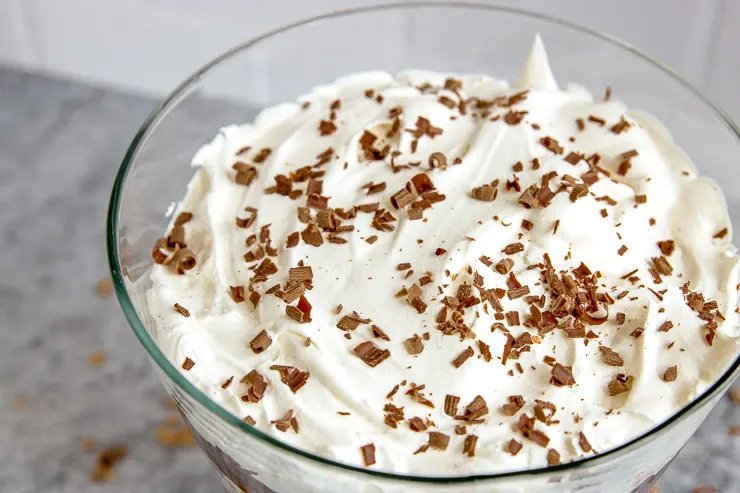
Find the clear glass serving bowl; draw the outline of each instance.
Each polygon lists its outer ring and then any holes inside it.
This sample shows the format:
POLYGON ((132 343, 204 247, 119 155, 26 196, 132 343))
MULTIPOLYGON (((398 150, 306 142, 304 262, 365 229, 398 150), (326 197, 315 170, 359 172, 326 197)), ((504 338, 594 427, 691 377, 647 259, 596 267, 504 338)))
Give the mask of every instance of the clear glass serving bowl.
MULTIPOLYGON (((191 384, 158 348, 156 330, 145 301, 152 246, 169 222, 164 212, 182 198, 193 172, 189 164, 196 150, 226 124, 250 122, 260 110, 280 102, 291 101, 314 86, 354 71, 380 69, 392 73, 408 67, 467 73, 476 72, 514 80, 536 32, 544 38, 556 76, 562 84, 574 80, 598 95, 608 86, 632 107, 646 110, 662 120, 703 173, 714 178, 727 189, 740 185, 737 175, 729 175, 727 163, 740 161, 740 133, 735 125, 704 96, 668 68, 633 47, 595 31, 535 13, 514 9, 462 3, 432 4, 413 3, 357 9, 309 19, 259 36, 233 49, 206 65, 175 89, 144 123, 128 149, 113 188, 107 227, 109 261, 119 301, 135 333, 155 363, 156 370, 202 447, 231 490, 255 493, 380 493, 579 492, 588 493, 647 492, 740 372, 740 358, 708 390, 666 422, 622 446, 582 460, 549 468, 469 477, 414 477, 355 467, 322 458, 283 443, 240 421, 191 384)), ((733 224, 737 224, 739 209, 730 203, 733 224)))

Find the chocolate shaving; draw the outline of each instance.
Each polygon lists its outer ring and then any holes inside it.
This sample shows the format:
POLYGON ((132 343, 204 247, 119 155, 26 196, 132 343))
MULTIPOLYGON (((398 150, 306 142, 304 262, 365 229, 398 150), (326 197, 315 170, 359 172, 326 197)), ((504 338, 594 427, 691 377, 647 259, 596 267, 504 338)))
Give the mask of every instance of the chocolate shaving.
POLYGON ((620 121, 611 127, 610 129, 613 133, 618 134, 622 133, 624 131, 628 130, 631 126, 631 124, 623 117, 625 116, 620 116, 620 121))
POLYGON ((463 352, 458 355, 452 363, 456 368, 460 368, 468 359, 474 355, 474 351, 472 347, 468 346, 463 352))
POLYGON ((434 152, 429 156, 428 163, 431 169, 436 169, 445 170, 447 166, 447 158, 443 153, 439 152, 434 152))
POLYGON ((298 267, 290 268, 289 271, 289 280, 292 282, 303 283, 309 281, 313 279, 313 275, 312 268, 309 266, 299 265, 298 267))
POLYGON ((563 148, 559 144, 557 140, 551 137, 547 136, 541 138, 539 142, 542 145, 550 151, 555 154, 561 154, 564 152, 563 148))
POLYGON ((167 237, 167 248, 173 249, 177 247, 184 248, 187 246, 185 240, 185 232, 183 227, 179 225, 175 225, 172 229, 167 237))
POLYGON ((331 121, 322 120, 319 125, 319 131, 321 136, 325 136, 333 134, 337 129, 337 127, 335 123, 331 121))
POLYGON ((282 294, 282 298, 285 302, 289 304, 298 299, 305 294, 305 285, 301 283, 292 282, 285 290, 282 294))
POLYGON ((490 350, 490 346, 484 342, 480 340, 476 341, 478 342, 479 350, 483 358, 486 362, 490 362, 492 359, 492 355, 490 350))
POLYGON ((508 298, 512 300, 517 299, 529 294, 530 290, 529 286, 521 286, 523 287, 509 289, 507 293, 508 298))
POLYGON ((572 373, 572 367, 564 366, 556 362, 553 367, 551 372, 552 376, 550 383, 557 386, 571 386, 576 383, 572 373))
POLYGON ((327 209, 328 207, 328 198, 317 194, 311 194, 307 196, 307 200, 306 204, 308 208, 320 210, 327 209))
POLYGON ((523 251, 524 247, 522 243, 516 242, 518 243, 514 243, 507 245, 502 252, 508 255, 512 255, 523 251))
POLYGON ((388 341, 390 341, 390 337, 378 326, 376 325, 372 325, 371 327, 371 331, 374 337, 375 337, 388 341))
POLYGON ((286 308, 286 315, 292 319, 299 323, 306 323, 310 321, 310 318, 306 317, 303 311, 301 311, 297 306, 287 305, 286 308))
POLYGON ((447 394, 445 400, 444 409, 444 413, 449 416, 454 417, 457 415, 457 411, 460 399, 460 397, 453 395, 447 394))
POLYGON ((477 395, 466 408, 463 416, 456 416, 456 419, 467 421, 470 423, 478 422, 478 420, 489 413, 489 411, 486 402, 481 395, 477 395))
POLYGON ((376 464, 375 450, 376 451, 375 445, 371 443, 372 444, 365 445, 361 447, 361 451, 364 463, 367 468, 375 464, 376 464))
POLYGON ((429 176, 423 173, 421 173, 414 176, 407 184, 407 190, 410 184, 414 189, 418 195, 422 195, 428 192, 435 190, 435 187, 429 176))
POLYGON ((268 333, 263 329, 250 343, 250 347, 255 354, 259 354, 266 350, 271 344, 272 340, 268 333))
POLYGON ((303 372, 294 367, 278 365, 274 365, 269 368, 272 370, 279 371, 281 377, 281 381, 289 387, 294 394, 304 386, 310 376, 310 372, 303 372))
POLYGON ((605 346, 600 346, 599 349, 601 353, 601 360, 606 364, 612 366, 623 366, 624 362, 621 356, 616 352, 609 348, 605 346))
POLYGON ((420 418, 418 417, 414 417, 409 419, 409 425, 412 430, 416 432, 422 432, 427 430, 428 428, 424 421, 420 418))
POLYGON ((533 208, 537 207, 540 203, 536 196, 538 189, 536 185, 532 185, 523 192, 518 199, 518 203, 527 209, 533 208))
POLYGON ((182 368, 187 371, 191 370, 195 365, 194 361, 188 357, 186 357, 182 365, 182 368))
POLYGON ((567 154, 565 158, 563 158, 565 161, 573 165, 579 164, 577 163, 584 158, 583 154, 571 151, 567 154))
POLYGON ((344 315, 337 324, 337 328, 338 328, 344 331, 352 331, 356 329, 362 322, 358 319, 352 316, 344 315))
POLYGON ((524 398, 520 395, 508 396, 508 403, 502 406, 501 411, 504 415, 509 416, 513 416, 521 410, 525 403, 524 398))
POLYGON ((237 184, 245 186, 249 186, 254 180, 257 176, 257 169, 253 166, 249 165, 245 163, 237 163, 233 166, 237 171, 234 179, 237 184), (237 165, 242 165, 238 167, 237 165))
POLYGON ((468 435, 464 442, 463 450, 463 454, 469 457, 475 457, 475 450, 478 439, 478 436, 474 435, 468 435))
MULTIPOLYGON (((513 336, 512 336, 507 332, 506 334, 507 340, 504 346, 501 360, 503 365, 505 365, 510 355, 516 341, 513 336)), ((503 327, 503 325, 500 326, 503 327)))
POLYGON ((511 439, 506 445, 505 447, 507 452, 511 454, 512 456, 516 456, 523 447, 522 443, 521 443, 514 439, 511 439))
POLYGON ((629 391, 629 387, 627 385, 627 377, 622 374, 618 374, 608 385, 608 394, 611 396, 615 396, 629 391))
POLYGON ((376 347, 374 343, 370 341, 366 341, 354 348, 354 353, 363 361, 368 365, 372 367, 375 367, 390 357, 390 350, 382 350, 376 347))
POLYGON ((662 254, 666 256, 670 256, 675 250, 675 242, 672 240, 667 240, 665 241, 659 241, 657 244, 662 254))
POLYGON ((552 466, 560 464, 561 460, 559 452, 558 452, 554 449, 549 449, 548 451, 547 458, 547 462, 549 466, 552 466))
POLYGON ((429 439, 428 446, 436 450, 445 451, 449 444, 450 436, 439 432, 429 432, 429 439))
POLYGON ((184 307, 178 303, 175 303, 174 306, 175 311, 176 311, 184 317, 190 317, 190 312, 184 307))
POLYGON ((663 275, 668 276, 672 275, 673 271, 672 267, 665 257, 661 256, 662 257, 653 257, 652 260, 655 267, 659 274, 663 275))
POLYGON ((311 222, 306 229, 300 234, 305 244, 311 245, 315 247, 320 247, 323 243, 321 233, 316 225, 311 222))
POLYGON ((663 376, 663 380, 667 382, 671 382, 675 381, 678 375, 678 366, 676 365, 677 366, 672 366, 668 368, 665 372, 663 376))
POLYGON ((457 105, 453 100, 446 96, 441 96, 437 99, 439 103, 442 104, 450 109, 454 109, 457 105))
POLYGON ((230 286, 230 294, 234 302, 240 303, 245 301, 245 291, 243 286, 230 286))
POLYGON ((410 355, 418 355, 423 351, 424 347, 423 342, 421 338, 418 334, 414 334, 414 336, 405 340, 404 344, 407 351, 410 355))
POLYGON ((497 195, 498 189, 491 185, 486 184, 478 187, 473 188, 471 192, 471 198, 481 201, 486 202, 491 202, 495 200, 497 195))
POLYGON ((591 444, 590 444, 585 435, 582 431, 579 434, 579 444, 582 450, 586 453, 591 452, 592 448, 591 444))

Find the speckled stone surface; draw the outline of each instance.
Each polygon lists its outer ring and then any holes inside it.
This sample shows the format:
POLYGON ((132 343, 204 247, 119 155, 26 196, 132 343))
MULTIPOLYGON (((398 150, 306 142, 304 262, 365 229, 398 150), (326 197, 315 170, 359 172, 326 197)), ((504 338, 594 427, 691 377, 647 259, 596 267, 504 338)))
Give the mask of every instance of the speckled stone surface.
MULTIPOLYGON (((107 276, 104 230, 107 203, 113 178, 128 143, 155 101, 0 68, 0 491, 18 493, 154 492, 171 493, 200 493, 224 491, 206 459, 196 448, 168 448, 156 441, 156 429, 172 411, 166 407, 166 396, 144 352, 128 326, 114 298, 102 298, 95 293, 98 281, 107 276), (95 485, 88 478, 97 454, 83 450, 82 437, 93 437, 99 445, 126 443, 129 453, 117 468, 116 482, 95 485), (100 348, 108 355, 104 366, 94 367, 87 361, 90 353, 100 348), (18 397, 25 399, 25 408, 18 411, 18 397)), ((740 438, 728 437, 729 424, 740 424, 740 406, 733 406, 726 396, 659 482, 664 493, 690 492, 696 484, 716 484, 722 493, 740 492, 740 438)))

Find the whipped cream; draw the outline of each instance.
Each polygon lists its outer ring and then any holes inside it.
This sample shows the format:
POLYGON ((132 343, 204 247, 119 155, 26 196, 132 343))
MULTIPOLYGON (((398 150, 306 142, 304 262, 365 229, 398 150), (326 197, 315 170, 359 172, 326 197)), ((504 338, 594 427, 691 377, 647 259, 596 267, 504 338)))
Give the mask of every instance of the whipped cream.
POLYGON ((380 71, 349 75, 291 102, 262 111, 253 124, 227 126, 192 159, 197 171, 177 211, 193 213, 182 227, 196 266, 155 265, 147 298, 159 346, 199 389, 230 412, 283 441, 333 460, 400 473, 458 475, 526 469, 601 453, 649 430, 695 398, 723 373, 740 349, 737 308, 738 263, 724 197, 714 181, 701 177, 661 123, 613 98, 602 100, 576 84, 560 90, 538 37, 515 87, 491 77, 412 70, 394 76, 380 71), (552 327, 552 312, 562 311, 551 274, 565 275, 597 296, 571 299, 552 327), (309 322, 305 302, 289 293, 290 268, 311 266, 310 289, 296 288, 311 306, 309 322), (317 194, 307 201, 339 211, 330 219, 310 208, 311 227, 301 221, 308 187, 317 194), (424 173, 436 187, 422 208, 417 188, 406 183, 424 173), (281 185, 275 175, 293 176, 308 165, 321 186, 302 181, 281 185), (362 211, 342 220, 355 206, 376 203, 393 217, 362 211), (550 196, 542 191, 543 176, 549 175, 550 196), (254 283, 257 265, 268 279, 254 283), (351 231, 335 232, 338 217, 351 231))

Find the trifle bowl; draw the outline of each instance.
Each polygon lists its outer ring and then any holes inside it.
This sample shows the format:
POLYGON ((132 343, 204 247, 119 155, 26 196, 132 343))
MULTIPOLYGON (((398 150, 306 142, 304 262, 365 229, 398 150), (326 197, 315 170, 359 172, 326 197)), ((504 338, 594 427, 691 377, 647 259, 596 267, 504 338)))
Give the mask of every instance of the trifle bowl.
POLYGON ((740 157, 740 135, 735 124, 684 79, 629 45, 583 27, 527 11, 468 3, 392 4, 351 10, 302 21, 250 40, 212 61, 174 90, 141 127, 127 153, 114 185, 108 220, 108 253, 116 292, 129 322, 197 441, 230 490, 254 493, 647 492, 739 374, 733 223, 738 219, 731 163, 740 157), (229 173, 193 176, 191 164, 206 167, 225 152, 219 145, 266 128, 280 135, 293 115, 308 115, 325 101, 327 115, 316 113, 315 139, 332 139, 361 119, 363 108, 383 108, 389 121, 373 123, 389 147, 361 127, 348 131, 352 162, 332 162, 335 150, 324 155, 289 132, 267 146, 229 149, 229 173), (439 234, 475 220, 476 225, 453 249, 433 235, 414 235, 412 247, 444 266, 435 271, 409 253, 408 264, 390 251, 412 250, 403 238, 428 221, 446 225, 439 234), (555 138, 541 107, 552 113, 554 122, 564 100, 611 109, 610 122, 587 111, 555 138), (639 150, 598 148, 618 161, 587 153, 589 132, 652 136, 639 150), (660 175, 650 195, 638 191, 651 186, 652 174, 639 183, 640 158, 683 167, 693 189, 660 175), (418 362, 426 388, 404 379, 381 400, 398 405, 374 407, 372 393, 388 381, 386 369, 410 369, 418 362), (440 213, 460 189, 450 185, 478 155, 478 165, 507 170, 494 182, 474 169, 459 207, 440 213), (392 171, 382 182, 324 175, 324 170, 384 163, 392 171), (240 203, 235 227, 233 215, 220 217, 218 211, 230 210, 235 185, 265 189, 266 202, 258 209, 240 203), (346 253, 389 245, 386 259, 358 271, 365 277, 354 279, 346 253), (648 293, 633 298, 646 319, 618 310, 634 296, 621 289, 607 289, 613 271, 630 288, 648 293), (436 101, 435 118, 410 117, 422 103, 392 108, 397 95, 436 101), (269 280, 282 253, 296 246, 289 279, 282 287, 269 280), (357 211, 334 205, 344 189, 361 189, 367 203, 357 211), (345 424, 356 413, 382 425, 374 439, 345 424), (654 251, 641 273, 633 272, 626 260, 649 240, 654 251), (564 403, 574 388, 603 403, 595 420, 581 402, 564 403), (599 221, 645 214, 641 226, 606 231, 599 221), (598 250, 584 263, 576 240, 597 245, 620 241, 608 256, 598 250), (264 327, 249 326, 254 311, 277 307, 285 311, 264 327), (535 135, 534 145, 518 143, 529 155, 541 157, 520 162, 506 140, 535 135), (376 288, 381 272, 398 271, 393 292, 381 297, 376 288), (310 415, 312 396, 323 395, 314 405, 347 401, 331 415, 310 415), (457 146, 455 132, 472 117, 485 122, 464 137, 472 144, 457 146), (305 170, 265 177, 265 168, 280 159, 305 170), (565 170, 531 186, 527 174, 552 165, 565 170), (222 286, 187 281, 207 268, 225 279, 222 286), (373 218, 373 232, 346 227, 362 212, 373 218), (355 101, 333 102, 333 90, 354 85, 355 101), (460 251, 479 260, 475 267, 445 263, 460 251), (546 302, 538 293, 563 279, 564 291, 546 302), (528 305, 519 323, 519 313, 494 309, 524 299, 528 305), (301 226, 285 240, 277 231, 293 232, 295 206, 305 210, 301 226), (237 227, 239 250, 215 236, 237 227), (710 181, 695 180, 697 173, 715 179, 728 195, 728 208, 710 181), (702 316, 701 332, 687 335, 681 327, 702 316), (435 324, 423 327, 413 318, 432 311, 435 324), (512 234, 527 245, 522 269, 522 243, 496 243, 512 234), (645 213, 656 202, 673 204, 668 212, 645 213), (677 239, 653 236, 667 222, 677 239), (552 204, 574 204, 554 221, 552 204), (198 256, 212 248, 224 255, 219 262, 198 256), (257 356, 264 357, 259 372, 243 367, 257 356), (542 256, 536 247, 566 237, 542 256), (581 433, 557 429, 589 421, 581 433), (455 357, 422 363, 425 353, 455 357), (320 281, 335 273, 338 286, 327 288, 320 281), (500 291, 485 288, 490 277, 501 280, 500 291), (601 358, 592 371, 578 358, 601 358), (462 398, 439 386, 454 381, 462 398), (483 86, 488 95, 460 96, 483 86), (400 148, 423 157, 405 161, 400 148), (573 341, 548 344, 549 337, 567 337, 573 341), (596 191, 614 186, 614 198, 596 191), (618 100, 643 112, 626 112, 618 100), (323 265, 310 262, 321 250, 323 265), (629 200, 629 207, 618 209, 618 199, 629 200))

